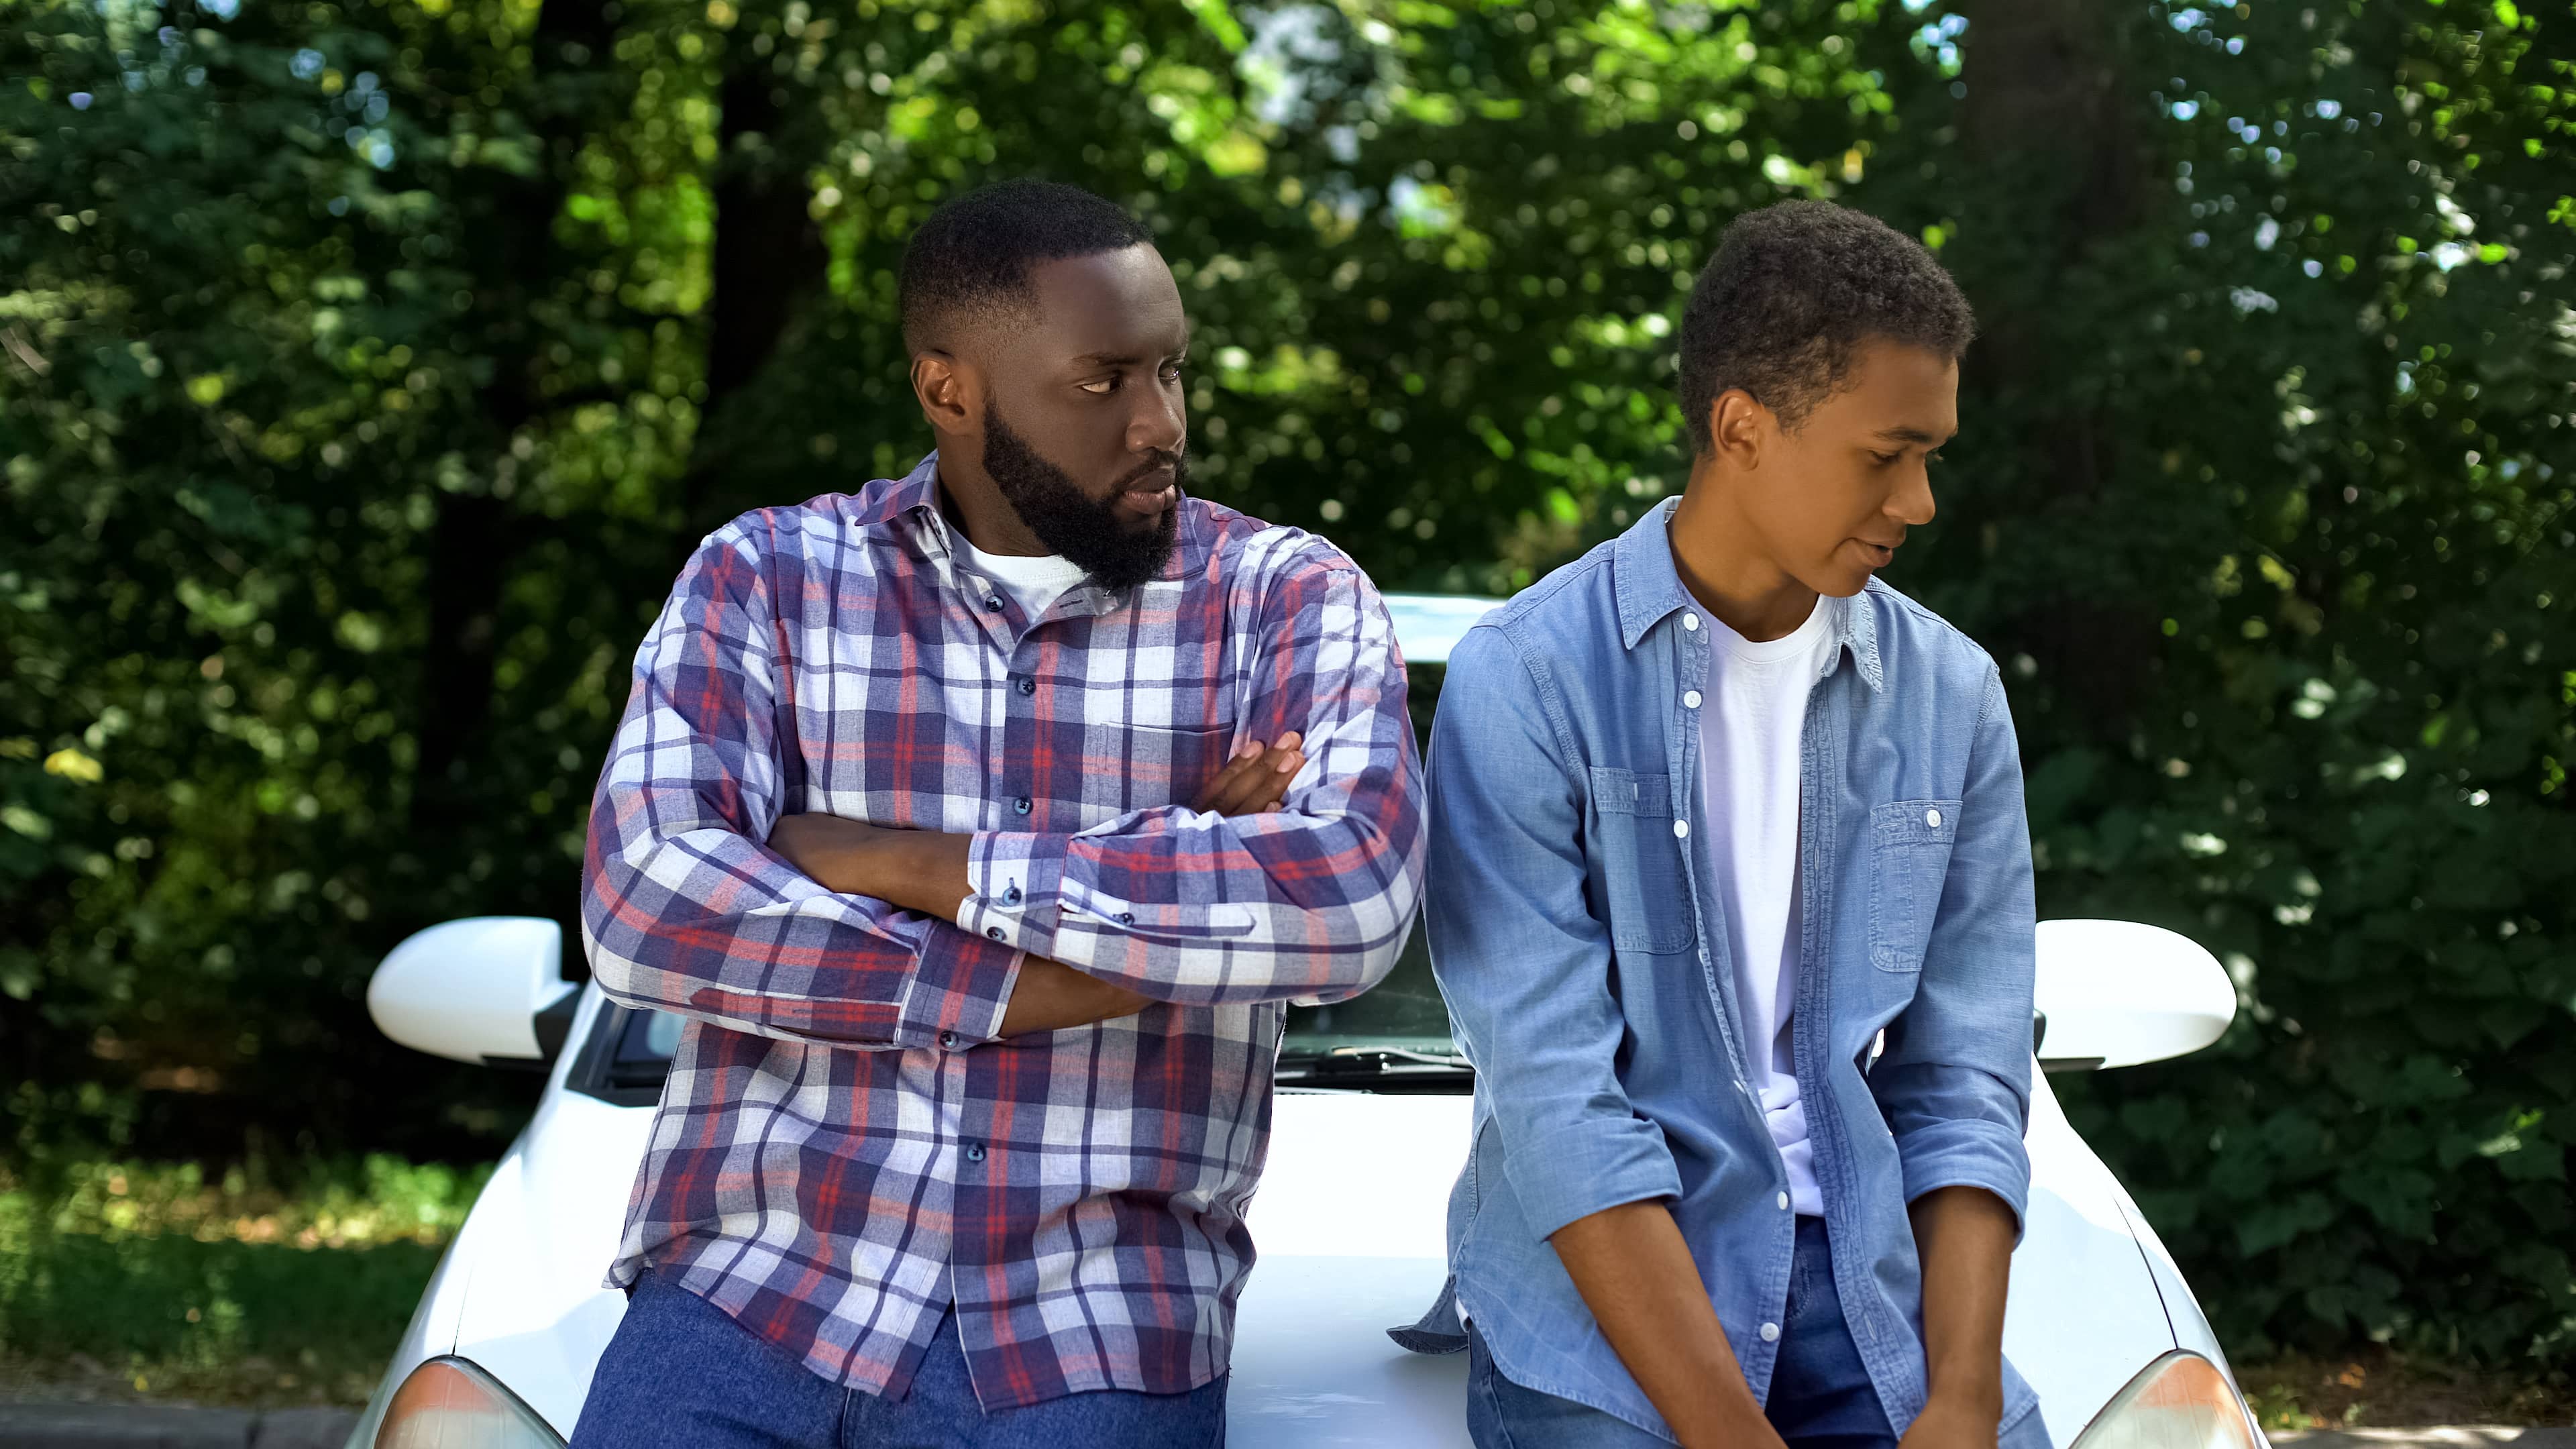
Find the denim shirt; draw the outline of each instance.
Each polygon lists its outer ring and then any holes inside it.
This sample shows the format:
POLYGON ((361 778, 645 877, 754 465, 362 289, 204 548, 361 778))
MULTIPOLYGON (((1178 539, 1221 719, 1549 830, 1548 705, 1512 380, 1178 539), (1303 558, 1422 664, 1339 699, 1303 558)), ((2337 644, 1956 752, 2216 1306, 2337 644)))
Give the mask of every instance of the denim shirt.
MULTIPOLYGON (((1768 1400, 1796 1239, 1785 1168, 1750 1087, 1720 903, 1701 845, 1726 828, 1704 813, 1697 704, 1712 671, 1709 619, 1681 585, 1668 546, 1669 504, 1479 623, 1452 652, 1430 753, 1428 924, 1435 970, 1477 1077, 1472 1150, 1449 1207, 1450 1293, 1398 1341, 1431 1352, 1464 1344, 1454 1306, 1466 1310, 1507 1378, 1672 1437, 1578 1296, 1547 1238, 1572 1221, 1633 1200, 1667 1201, 1756 1398, 1768 1400)), ((1875 580, 1851 600, 1826 599, 1838 640, 1808 701, 1801 742, 1800 953, 1791 1034, 1840 1293, 1853 1339, 1899 1434, 1922 1412, 1927 1390, 1918 1263, 1907 1205, 1935 1188, 1973 1184, 2025 1210, 2034 970, 2032 869, 2017 745, 1995 664, 1939 617, 1875 580)), ((2007 1364, 2003 1429, 2028 1416, 2037 1398, 2007 1364)))

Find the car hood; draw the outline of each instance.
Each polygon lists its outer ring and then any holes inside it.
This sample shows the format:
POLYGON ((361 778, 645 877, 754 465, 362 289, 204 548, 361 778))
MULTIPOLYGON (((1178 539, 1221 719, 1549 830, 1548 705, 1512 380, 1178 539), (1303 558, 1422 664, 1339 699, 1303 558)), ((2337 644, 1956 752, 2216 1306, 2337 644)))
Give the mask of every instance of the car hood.
MULTIPOLYGON (((1249 1211, 1259 1258, 1240 1300, 1228 1440, 1242 1449, 1346 1445, 1464 1446, 1464 1357, 1428 1358, 1400 1350, 1383 1331, 1418 1319, 1443 1283, 1445 1197, 1467 1154, 1469 1098, 1281 1090, 1263 1184, 1249 1211)), ((596 1362, 625 1307, 622 1295, 603 1288, 653 1112, 614 1105, 557 1087, 495 1173, 453 1248, 396 1375, 420 1358, 453 1351, 489 1370, 568 1437, 596 1362)), ((2135 1372, 2178 1340, 2119 1184, 2071 1130, 2043 1080, 2034 1083, 2030 1139, 2035 1181, 2011 1288, 2005 1350, 2039 1395, 2053 1441, 2064 1446, 2135 1372)), ((2177 1309, 2201 1323, 2186 1294, 2177 1309)), ((2185 1341, 2200 1348, 2205 1324, 2185 1341)))

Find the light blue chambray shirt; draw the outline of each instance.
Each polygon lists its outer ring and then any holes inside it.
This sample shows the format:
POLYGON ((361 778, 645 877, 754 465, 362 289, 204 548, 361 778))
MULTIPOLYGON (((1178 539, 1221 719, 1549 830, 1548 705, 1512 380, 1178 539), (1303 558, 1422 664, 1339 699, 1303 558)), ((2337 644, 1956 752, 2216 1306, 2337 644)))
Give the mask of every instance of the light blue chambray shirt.
MULTIPOLYGON (((1697 703, 1712 671, 1709 621, 1680 584, 1669 548, 1668 504, 1480 622, 1452 652, 1430 751, 1428 925, 1435 970, 1476 1075, 1473 1149, 1448 1210, 1452 1289, 1509 1379, 1671 1436, 1578 1297, 1547 1238, 1565 1224, 1631 1200, 1668 1199, 1755 1396, 1768 1400, 1796 1235, 1784 1166, 1749 1087, 1720 904, 1701 846, 1726 828, 1703 813, 1697 703)), ((1927 1397, 1918 1264, 1907 1204, 1937 1187, 1974 1184, 2024 1211, 2034 960, 2032 869, 2016 740, 1996 667, 1976 643, 1875 579, 1852 600, 1825 599, 1839 641, 1809 699, 1801 751, 1801 949, 1791 1033, 1840 1292, 1853 1338, 1899 1434, 1927 1397)), ((1398 1341, 1434 1352, 1463 1343, 1447 1296, 1398 1341)), ((2003 1439, 2034 1416, 2035 1394, 2007 1364, 2003 1439)))

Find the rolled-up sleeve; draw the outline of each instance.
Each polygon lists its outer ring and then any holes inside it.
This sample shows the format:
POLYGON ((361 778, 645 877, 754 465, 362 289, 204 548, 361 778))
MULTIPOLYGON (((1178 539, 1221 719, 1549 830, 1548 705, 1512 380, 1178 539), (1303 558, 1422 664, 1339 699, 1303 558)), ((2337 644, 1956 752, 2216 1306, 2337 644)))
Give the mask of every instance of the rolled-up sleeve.
POLYGON ((1679 1175, 1659 1127, 1635 1113, 1613 1068, 1626 1025, 1611 986, 1609 932, 1586 903, 1582 790, 1540 684, 1509 637, 1491 624, 1471 629, 1451 656, 1430 754, 1430 843, 1425 906, 1436 975, 1501 1137, 1508 1181, 1542 1240, 1574 1221, 1625 1203, 1679 1196, 1679 1175))
POLYGON ((2031 1169, 2024 1138, 2028 1120, 2035 957, 2033 874, 2017 740, 1999 677, 1990 666, 1962 795, 1957 833, 1914 1000, 1887 1030, 1885 1050, 1867 1077, 1901 1153, 1904 1193, 1909 1203, 1939 1188, 1964 1185, 1987 1189, 2013 1209, 2018 1227, 2026 1208, 2031 1169))
POLYGON ((1019 952, 874 898, 831 892, 763 844, 781 812, 782 752, 776 617, 757 535, 739 522, 711 537, 692 558, 637 658, 631 694, 595 797, 585 862, 582 919, 588 958, 605 994, 622 1005, 662 1010, 765 1036, 859 1049, 954 1047, 990 1040, 998 1030, 1021 960, 1019 952))

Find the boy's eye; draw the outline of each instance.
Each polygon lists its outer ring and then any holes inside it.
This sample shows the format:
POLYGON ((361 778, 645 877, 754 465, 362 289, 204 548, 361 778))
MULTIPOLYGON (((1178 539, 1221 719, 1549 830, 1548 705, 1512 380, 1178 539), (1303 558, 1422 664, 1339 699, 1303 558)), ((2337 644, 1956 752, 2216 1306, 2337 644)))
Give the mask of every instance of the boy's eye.
POLYGON ((1900 455, 1891 453, 1881 453, 1873 451, 1870 455, 1878 466, 1888 466, 1893 464, 1900 455))
POLYGON ((1927 463, 1936 463, 1944 461, 1944 455, 1938 450, 1927 455, 1926 459, 1927 463))

